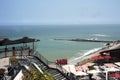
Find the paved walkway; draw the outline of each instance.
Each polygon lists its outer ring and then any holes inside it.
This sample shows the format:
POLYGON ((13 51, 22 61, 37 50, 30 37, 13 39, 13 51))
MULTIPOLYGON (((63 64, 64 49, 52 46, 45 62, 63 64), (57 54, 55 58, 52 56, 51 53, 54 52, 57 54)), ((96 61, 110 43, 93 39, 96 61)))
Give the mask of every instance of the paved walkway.
POLYGON ((1 58, 0 61, 0 68, 3 68, 7 70, 7 68, 9 65, 9 58, 8 57, 6 58, 1 58))

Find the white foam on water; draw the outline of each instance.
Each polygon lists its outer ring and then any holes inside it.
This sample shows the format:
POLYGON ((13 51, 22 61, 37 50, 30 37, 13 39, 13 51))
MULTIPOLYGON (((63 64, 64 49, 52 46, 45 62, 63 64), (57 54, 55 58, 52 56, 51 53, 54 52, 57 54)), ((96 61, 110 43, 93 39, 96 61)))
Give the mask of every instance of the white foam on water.
POLYGON ((99 50, 103 48, 95 48, 85 53, 83 56, 86 56, 90 54, 94 53, 99 50))
POLYGON ((101 34, 92 34, 92 36, 101 37, 111 37, 109 35, 101 34))
MULTIPOLYGON (((77 57, 72 58, 67 62, 70 64, 74 64, 81 61, 83 58, 89 55, 93 54, 98 51, 102 49, 103 48, 95 48, 91 50, 90 50, 82 55, 80 55, 77 57)), ((83 54, 81 53, 79 52, 79 54, 83 54)))

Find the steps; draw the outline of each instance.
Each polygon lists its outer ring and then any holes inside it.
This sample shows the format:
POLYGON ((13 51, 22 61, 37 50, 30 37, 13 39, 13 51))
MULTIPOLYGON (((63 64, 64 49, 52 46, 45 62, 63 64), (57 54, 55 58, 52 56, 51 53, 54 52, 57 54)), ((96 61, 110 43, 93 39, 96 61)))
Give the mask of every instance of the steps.
POLYGON ((53 68, 51 68, 41 60, 39 58, 35 57, 31 60, 38 65, 40 69, 41 67, 42 71, 47 71, 53 76, 55 80, 71 80, 67 78, 62 72, 57 69, 53 68))

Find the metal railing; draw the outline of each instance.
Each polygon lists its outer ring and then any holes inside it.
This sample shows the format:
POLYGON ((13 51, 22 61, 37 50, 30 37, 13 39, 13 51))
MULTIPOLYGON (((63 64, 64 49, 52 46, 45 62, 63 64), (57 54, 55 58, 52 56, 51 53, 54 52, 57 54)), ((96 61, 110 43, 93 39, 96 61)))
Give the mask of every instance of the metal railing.
POLYGON ((49 63, 49 61, 44 57, 37 51, 32 54, 35 56, 36 56, 46 64, 48 65, 49 63))

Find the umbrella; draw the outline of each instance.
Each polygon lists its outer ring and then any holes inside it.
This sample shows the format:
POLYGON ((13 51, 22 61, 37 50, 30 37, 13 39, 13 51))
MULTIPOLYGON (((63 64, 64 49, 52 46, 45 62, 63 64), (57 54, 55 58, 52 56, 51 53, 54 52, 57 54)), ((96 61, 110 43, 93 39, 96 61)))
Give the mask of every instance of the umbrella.
POLYGON ((97 60, 98 59, 99 60, 103 60, 105 58, 102 56, 98 56, 97 60))
POLYGON ((96 60, 100 60, 104 59, 104 57, 100 55, 98 56, 93 56, 92 59, 96 60))
POLYGON ((103 72, 96 70, 91 70, 87 72, 93 74, 101 73, 103 72))
POLYGON ((111 56, 109 55, 103 57, 106 59, 111 59, 111 56))
POLYGON ((119 71, 119 69, 112 67, 110 68, 106 68, 106 71, 111 72, 115 71, 119 71))
POLYGON ((120 74, 118 73, 113 73, 109 75, 109 76, 117 78, 120 78, 120 74))
POLYGON ((98 56, 93 56, 92 59, 97 60, 98 56))
POLYGON ((77 76, 88 75, 87 73, 80 71, 79 71, 74 74, 77 76))
POLYGON ((116 73, 114 75, 115 78, 120 78, 120 74, 116 73))

